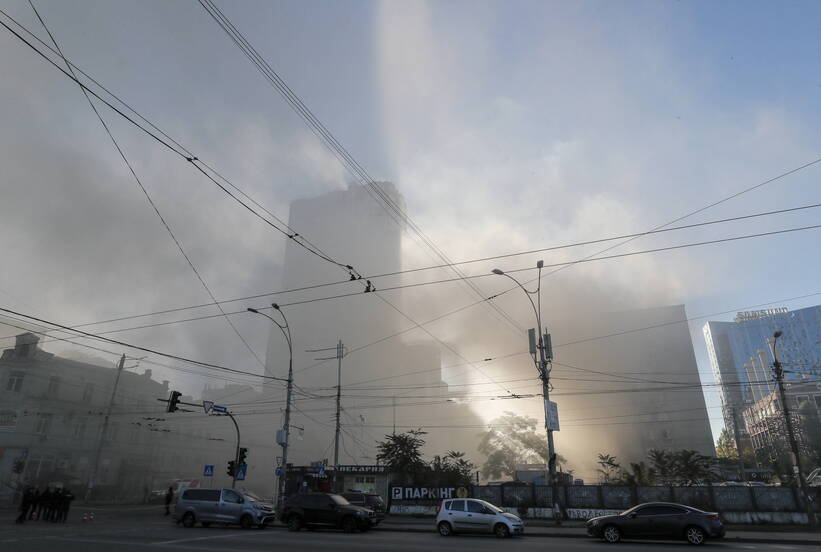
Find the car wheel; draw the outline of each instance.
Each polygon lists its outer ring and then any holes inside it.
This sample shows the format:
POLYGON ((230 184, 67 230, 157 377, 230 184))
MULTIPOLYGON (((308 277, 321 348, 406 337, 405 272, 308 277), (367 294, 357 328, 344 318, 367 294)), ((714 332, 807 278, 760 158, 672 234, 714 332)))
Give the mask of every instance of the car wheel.
POLYGON ((241 517, 240 522, 240 526, 244 529, 250 529, 253 525, 253 518, 248 514, 246 514, 241 517))
POLYGON ((510 537, 510 531, 508 527, 503 523, 497 523, 494 527, 494 533, 497 538, 506 538, 510 537))
POLYGON ((202 527, 206 528, 210 527, 211 523, 209 522, 201 522, 202 527))
POLYGON ((291 531, 296 532, 300 530, 302 526, 302 518, 298 515, 292 515, 288 517, 287 522, 288 530, 291 531))
POLYGON ((188 512, 183 516, 182 521, 183 527, 190 528, 194 527, 195 523, 195 519, 194 515, 190 512, 188 512))
POLYGON ((618 543, 621 539, 621 532, 619 528, 613 525, 608 525, 603 529, 602 534, 603 539, 607 542, 613 544, 618 543))
POLYGON ((446 537, 452 535, 453 531, 451 525, 447 521, 442 521, 437 526, 439 534, 446 537))
POLYGON ((357 528, 357 524, 356 520, 352 517, 347 517, 342 520, 342 528, 345 532, 350 533, 354 533, 357 528))
POLYGON ((695 545, 700 545, 704 543, 705 539, 705 534, 703 530, 699 527, 695 526, 690 526, 685 529, 685 537, 688 543, 695 545))

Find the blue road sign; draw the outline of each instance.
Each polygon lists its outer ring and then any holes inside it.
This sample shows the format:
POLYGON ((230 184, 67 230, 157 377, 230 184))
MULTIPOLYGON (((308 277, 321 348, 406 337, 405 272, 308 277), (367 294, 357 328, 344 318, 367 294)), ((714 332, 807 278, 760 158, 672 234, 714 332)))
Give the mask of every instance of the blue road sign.
POLYGON ((204 465, 204 469, 203 474, 204 477, 213 477, 214 471, 214 465, 204 465))
POLYGON ((222 413, 227 413, 227 409, 226 407, 215 404, 211 406, 211 412, 222 413))
POLYGON ((235 480, 239 481, 244 480, 245 480, 247 469, 247 464, 242 464, 236 469, 235 480))
POLYGON ((325 475, 325 466, 320 466, 319 469, 319 475, 320 477, 324 477, 325 475))
POLYGON ((275 475, 276 477, 280 477, 282 474, 282 467, 280 466, 278 466, 275 471, 275 475))

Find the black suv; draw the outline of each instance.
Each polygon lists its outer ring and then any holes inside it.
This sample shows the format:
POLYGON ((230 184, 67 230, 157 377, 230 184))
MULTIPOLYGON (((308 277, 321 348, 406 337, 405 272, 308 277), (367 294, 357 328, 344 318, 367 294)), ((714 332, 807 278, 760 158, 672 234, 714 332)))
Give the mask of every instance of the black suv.
POLYGON ((360 506, 373 511, 373 515, 371 518, 371 523, 374 527, 386 518, 386 506, 384 501, 380 494, 363 492, 346 492, 341 495, 353 505, 360 506))
POLYGON ((310 493, 291 496, 285 502, 279 513, 279 519, 288 526, 289 531, 298 531, 304 527, 317 527, 322 526, 340 528, 348 532, 354 532, 358 529, 364 531, 371 527, 371 517, 375 516, 372 510, 350 504, 346 499, 339 495, 324 493, 310 493))

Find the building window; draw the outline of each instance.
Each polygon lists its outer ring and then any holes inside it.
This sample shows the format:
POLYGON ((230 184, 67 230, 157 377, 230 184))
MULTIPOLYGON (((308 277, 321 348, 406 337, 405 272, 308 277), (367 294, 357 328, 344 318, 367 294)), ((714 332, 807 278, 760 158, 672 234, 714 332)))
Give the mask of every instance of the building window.
POLYGON ((94 386, 92 383, 86 383, 84 387, 82 401, 84 403, 91 403, 93 398, 94 386))
POLYGON ((55 397, 58 395, 59 391, 60 382, 60 378, 56 376, 51 376, 48 382, 47 395, 51 397, 55 397))
POLYGON ((12 410, 2 410, 0 413, 0 431, 14 431, 16 427, 17 423, 17 412, 12 410))
POLYGON ((22 385, 24 377, 24 373, 20 372, 12 372, 9 376, 9 378, 7 382, 6 391, 16 392, 20 392, 22 385))
POLYGON ((41 435, 47 435, 50 429, 50 427, 52 422, 53 414, 38 413, 37 418, 35 429, 35 433, 41 435))
POLYGON ((85 434, 86 424, 87 423, 85 418, 79 418, 76 422, 74 428, 73 437, 76 439, 83 439, 85 434))
POLYGON ((817 409, 821 410, 821 395, 815 395, 814 398, 816 406, 817 409))
POLYGON ((116 441, 117 439, 119 428, 119 424, 116 422, 109 424, 108 431, 108 441, 116 441))

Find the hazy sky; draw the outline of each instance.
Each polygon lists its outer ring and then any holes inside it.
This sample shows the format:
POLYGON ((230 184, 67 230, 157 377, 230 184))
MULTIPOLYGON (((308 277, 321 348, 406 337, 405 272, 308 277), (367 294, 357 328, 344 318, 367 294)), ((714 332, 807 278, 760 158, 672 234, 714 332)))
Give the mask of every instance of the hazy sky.
MULTIPOLYGON (((407 212, 452 259, 459 260, 646 230, 821 157, 821 6, 816 2, 219 2, 219 6, 374 178, 395 181, 407 200, 407 212)), ((205 302, 208 298, 145 200, 76 86, 6 31, 0 28, 0 250, 0 304, 69 325, 205 302)), ((343 187, 352 179, 194 0, 155 2, 37 0, 36 5, 68 57, 285 220, 290 201, 343 187)), ((573 290, 578 302, 620 289, 635 307, 683 303, 691 317, 767 303, 795 308, 819 303, 817 296, 787 303, 778 300, 820 292, 819 230, 575 266, 545 280, 547 324, 560 327, 565 313, 550 311, 551 302, 581 281, 598 289, 573 290)), ((189 166, 103 107, 102 112, 145 185, 217 298, 225 299, 278 289, 284 239, 241 209, 189 166)), ((249 370, 258 366, 222 319, 112 334, 127 341, 249 370)), ((697 222, 819 202, 820 163, 686 220, 697 222)), ((818 210, 807 211, 643 238, 615 251, 626 252, 819 223, 818 210)), ((470 341, 457 323, 436 323, 431 330, 473 359, 512 352, 508 345, 470 341)), ((412 314, 423 321, 471 299, 464 291, 446 309, 427 288, 403 297, 412 314)), ((507 269, 575 259, 596 252, 595 246, 509 259, 500 265, 507 269)), ((268 327, 252 317, 236 316, 236 324, 259 354, 265 351, 268 327)), ((46 37, 27 2, 1 0, 2 9, 40 36, 46 37)), ((524 298, 510 294, 498 302, 524 326, 533 325, 524 298)), ((710 380, 701 328, 705 319, 689 323, 701 372, 710 380)), ((408 267, 432 262, 410 237, 405 248, 408 267)), ((706 394, 716 429, 719 415, 715 393, 706 394)), ((478 281, 488 293, 504 289, 504 281, 478 281)), ((491 332, 510 332, 478 310, 491 332)), ((501 364, 488 372, 500 379, 513 368, 501 364)), ((467 273, 488 272, 493 265, 466 266, 467 273)))

